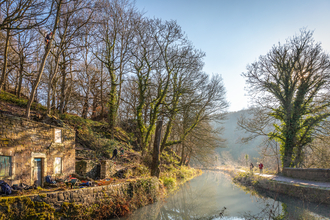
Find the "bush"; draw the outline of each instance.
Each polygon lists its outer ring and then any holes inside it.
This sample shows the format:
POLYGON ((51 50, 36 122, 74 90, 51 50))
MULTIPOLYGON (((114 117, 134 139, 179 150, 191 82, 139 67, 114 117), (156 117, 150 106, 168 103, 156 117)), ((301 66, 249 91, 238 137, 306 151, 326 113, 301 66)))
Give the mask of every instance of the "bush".
POLYGON ((139 164, 136 168, 134 174, 137 176, 143 176, 141 177, 149 176, 150 172, 148 168, 142 164, 139 164))
POLYGON ((177 171, 176 173, 176 177, 179 178, 183 179, 192 178, 190 177, 194 176, 194 170, 185 166, 181 166, 177 171))
POLYGON ((171 190, 175 188, 176 186, 176 179, 171 177, 164 177, 163 179, 162 177, 163 185, 169 190, 171 190))

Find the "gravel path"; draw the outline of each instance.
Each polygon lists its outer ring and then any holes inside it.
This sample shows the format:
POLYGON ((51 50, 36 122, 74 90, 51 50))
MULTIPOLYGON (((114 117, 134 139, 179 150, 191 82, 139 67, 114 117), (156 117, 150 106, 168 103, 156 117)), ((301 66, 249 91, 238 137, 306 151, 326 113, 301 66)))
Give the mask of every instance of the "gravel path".
MULTIPOLYGON (((275 175, 264 174, 254 173, 254 175, 258 175, 264 177, 277 181, 290 183, 293 184, 298 184, 303 186, 314 187, 320 187, 330 189, 330 182, 319 182, 306 180, 296 179, 288 177, 281 176, 275 175)), ((238 171, 242 172, 246 172, 247 171, 241 170, 238 171)))

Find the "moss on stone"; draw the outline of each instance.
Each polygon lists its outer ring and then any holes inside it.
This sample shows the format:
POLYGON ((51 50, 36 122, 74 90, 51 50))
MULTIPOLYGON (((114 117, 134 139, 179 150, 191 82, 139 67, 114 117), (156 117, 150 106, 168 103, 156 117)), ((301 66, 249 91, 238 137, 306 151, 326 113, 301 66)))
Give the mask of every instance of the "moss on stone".
MULTIPOLYGON (((58 210, 55 210, 52 205, 45 202, 40 201, 41 198, 47 198, 47 193, 31 196, 26 196, 8 197, 0 198, 0 220, 33 219, 59 219, 63 218, 74 219, 82 219, 86 220, 91 219, 103 219, 125 215, 136 209, 156 201, 161 194, 164 195, 164 188, 156 177, 148 177, 146 178, 140 178, 117 184, 104 187, 96 187, 92 189, 94 194, 98 196, 95 202, 86 204, 81 204, 75 203, 73 199, 68 202, 63 202, 58 210)), ((82 198, 88 198, 91 196, 87 192, 82 198)), ((52 201, 52 198, 57 198, 57 195, 55 196, 51 196, 47 202, 52 201)), ((66 193, 78 193, 69 191, 66 193)), ((64 192, 59 192, 59 194, 64 192)))

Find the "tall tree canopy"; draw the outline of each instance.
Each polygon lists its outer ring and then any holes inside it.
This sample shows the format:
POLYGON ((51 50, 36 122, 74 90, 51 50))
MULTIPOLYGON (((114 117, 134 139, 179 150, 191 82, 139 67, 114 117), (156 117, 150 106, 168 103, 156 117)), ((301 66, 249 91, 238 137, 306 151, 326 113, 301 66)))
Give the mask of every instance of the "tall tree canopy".
POLYGON ((281 145, 280 150, 284 167, 294 167, 299 166, 303 159, 303 151, 304 147, 310 144, 318 131, 318 127, 323 125, 325 121, 330 114, 328 108, 330 104, 328 92, 329 91, 330 67, 329 55, 323 51, 320 43, 316 43, 313 38, 313 32, 302 29, 299 35, 293 37, 287 40, 285 44, 274 45, 272 49, 264 56, 260 56, 258 60, 247 67, 247 72, 242 74, 246 79, 247 84, 256 106, 260 109, 265 109, 257 111, 267 115, 261 123, 254 121, 261 117, 259 113, 257 118, 241 121, 239 125, 243 128, 252 132, 262 134, 261 130, 265 130, 266 125, 273 124, 274 128, 272 132, 266 132, 269 138, 278 141, 281 145), (259 129, 253 122, 259 123, 259 129))
MULTIPOLYGON (((36 114, 45 113, 65 118, 67 113, 80 115, 82 118, 103 121, 105 129, 112 139, 119 139, 121 128, 130 136, 130 140, 136 150, 140 150, 148 157, 153 143, 157 121, 163 121, 163 133, 160 139, 160 152, 181 156, 180 165, 188 164, 191 158, 200 161, 208 161, 207 155, 212 155, 221 140, 218 136, 219 132, 212 129, 211 122, 215 120, 223 120, 227 105, 225 98, 225 90, 221 76, 217 74, 211 76, 203 72, 205 52, 195 48, 177 22, 146 18, 143 12, 137 9, 132 0, 49 0, 45 1, 33 0, 0 0, 0 98, 14 93, 26 108, 25 116, 35 118, 36 114)), ((101 147, 110 151, 107 144, 101 147)))

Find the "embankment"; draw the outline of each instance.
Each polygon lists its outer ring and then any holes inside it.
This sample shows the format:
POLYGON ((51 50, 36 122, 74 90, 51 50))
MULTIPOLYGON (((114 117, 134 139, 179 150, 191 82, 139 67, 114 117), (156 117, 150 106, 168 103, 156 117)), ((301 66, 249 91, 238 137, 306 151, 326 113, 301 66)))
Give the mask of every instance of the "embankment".
POLYGON ((56 191, 52 192, 42 191, 38 194, 9 197, 8 196, 0 197, 0 220, 43 219, 43 220, 50 219, 65 219, 86 220, 105 219, 124 216, 141 207, 147 205, 156 201, 175 189, 179 185, 203 173, 196 169, 182 169, 175 175, 178 179, 181 175, 181 181, 178 181, 174 178, 165 176, 174 173, 163 173, 164 177, 161 180, 155 177, 149 177, 129 179, 124 182, 120 182, 102 186, 78 189, 56 191))
POLYGON ((0 198, 0 220, 13 219, 94 219, 102 219, 112 217, 123 216, 138 208, 154 202, 163 192, 163 188, 157 178, 141 178, 120 183, 96 187, 61 191, 47 193, 47 192, 36 195, 32 195, 11 197, 4 197, 0 198))
POLYGON ((240 172, 236 170, 232 170, 228 169, 229 170, 218 170, 228 174, 232 177, 234 182, 253 189, 258 190, 265 190, 287 195, 298 198, 304 201, 319 203, 330 205, 330 189, 328 188, 317 187, 309 186, 305 186, 297 184, 293 184, 286 182, 276 181, 263 177, 255 175, 251 175, 250 173, 246 173, 240 172))

